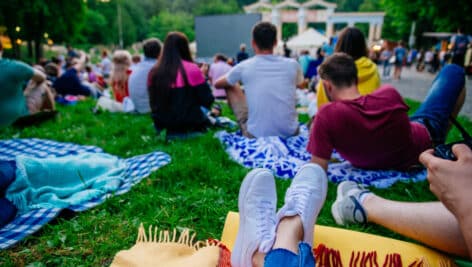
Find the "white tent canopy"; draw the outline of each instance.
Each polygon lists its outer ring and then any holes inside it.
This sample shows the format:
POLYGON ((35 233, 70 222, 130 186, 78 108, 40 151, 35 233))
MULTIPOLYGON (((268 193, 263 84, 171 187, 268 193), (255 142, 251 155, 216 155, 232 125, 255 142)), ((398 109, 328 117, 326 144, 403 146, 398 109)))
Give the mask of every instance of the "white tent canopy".
MULTIPOLYGON (((329 40, 328 38, 312 28, 309 28, 304 32, 296 36, 291 38, 287 43, 288 48, 299 51, 305 49, 309 50, 315 48, 321 47, 326 41, 326 44, 329 40)), ((279 42, 279 46, 283 46, 283 43, 279 42)))

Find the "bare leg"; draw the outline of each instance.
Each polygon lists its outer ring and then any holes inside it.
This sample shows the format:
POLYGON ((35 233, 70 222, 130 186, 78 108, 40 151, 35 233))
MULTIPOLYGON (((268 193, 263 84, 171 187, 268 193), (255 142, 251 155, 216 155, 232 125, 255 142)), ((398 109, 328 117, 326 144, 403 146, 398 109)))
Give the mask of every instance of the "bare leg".
MULTIPOLYGON (((272 249, 278 249, 280 248, 288 250, 298 255, 299 251, 298 245, 303 239, 303 227, 301 219, 297 214, 297 216, 287 217, 283 218, 280 222, 277 228, 276 239, 272 249)), ((253 267, 260 267, 264 266, 264 262, 265 254, 258 252, 256 252, 253 257, 253 267)))
POLYGON ((413 203, 393 201, 382 198, 373 194, 368 194, 362 204, 367 212, 368 221, 375 223, 406 236, 412 238, 432 247, 446 252, 466 257, 468 257, 467 247, 458 222, 452 213, 447 210, 443 204, 439 202, 413 203))
POLYGON ((247 132, 248 109, 247 104, 246 97, 239 85, 236 85, 225 89, 226 91, 228 102, 235 115, 243 135, 247 137, 254 137, 247 132))

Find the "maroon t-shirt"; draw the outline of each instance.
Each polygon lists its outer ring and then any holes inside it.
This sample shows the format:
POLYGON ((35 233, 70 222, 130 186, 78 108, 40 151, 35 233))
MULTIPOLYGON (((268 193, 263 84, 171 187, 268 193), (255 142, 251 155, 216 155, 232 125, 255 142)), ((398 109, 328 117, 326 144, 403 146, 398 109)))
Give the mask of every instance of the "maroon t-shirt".
POLYGON ((432 146, 429 134, 424 125, 414 122, 410 122, 407 114, 408 108, 399 94, 391 85, 384 85, 373 93, 353 100, 336 101, 323 106, 316 115, 311 131, 307 150, 313 155, 325 159, 330 159, 333 148, 339 152, 343 158, 349 161, 356 167, 370 169, 391 169, 404 170, 418 163, 418 155, 432 146))

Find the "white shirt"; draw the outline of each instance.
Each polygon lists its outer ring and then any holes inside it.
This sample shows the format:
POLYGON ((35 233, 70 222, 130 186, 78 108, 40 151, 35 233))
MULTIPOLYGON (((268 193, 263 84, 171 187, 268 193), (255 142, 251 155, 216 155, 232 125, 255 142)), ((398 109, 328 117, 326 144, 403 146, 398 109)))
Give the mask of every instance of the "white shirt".
POLYGON ((229 84, 234 85, 240 80, 243 84, 248 106, 248 118, 247 129, 254 137, 273 136, 277 136, 286 137, 294 135, 298 128, 298 115, 296 111, 296 85, 303 82, 303 76, 300 65, 293 59, 272 55, 258 55, 237 65, 225 76, 229 84))
POLYGON ((144 60, 134 66, 134 68, 131 73, 128 80, 129 95, 135 106, 136 111, 140 113, 148 113, 151 111, 150 107, 148 89, 147 82, 148 84, 148 77, 149 73, 153 66, 157 63, 156 59, 145 58, 144 60))
POLYGON ((111 72, 112 65, 111 60, 107 57, 106 57, 102 59, 101 64, 102 71, 102 75, 109 75, 111 72))

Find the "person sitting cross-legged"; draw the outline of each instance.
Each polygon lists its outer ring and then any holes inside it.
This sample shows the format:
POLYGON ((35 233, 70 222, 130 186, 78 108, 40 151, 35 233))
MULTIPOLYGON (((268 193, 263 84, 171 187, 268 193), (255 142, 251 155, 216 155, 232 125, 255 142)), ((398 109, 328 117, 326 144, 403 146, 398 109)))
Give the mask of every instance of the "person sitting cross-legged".
POLYGON ((274 177, 267 169, 255 169, 246 176, 240 188, 238 204, 240 216, 239 230, 232 253, 231 262, 233 267, 242 267, 261 266, 272 267, 276 266, 291 267, 315 267, 315 262, 312 250, 314 227, 317 217, 324 203, 327 192, 327 178, 322 168, 315 164, 308 164, 302 167, 287 190, 283 207, 276 213, 277 196, 274 177))
POLYGON ((273 54, 277 41, 277 31, 275 26, 267 22, 261 22, 254 27, 252 33, 252 45, 255 52, 255 56, 240 63, 214 84, 218 88, 225 88, 228 101, 235 115, 244 136, 249 137, 279 136, 284 137, 292 136, 297 134, 299 125, 296 107, 296 91, 297 85, 303 85, 303 75, 300 65, 294 59, 284 58, 273 54), (244 93, 237 83, 241 81, 244 87, 244 93))
POLYGON ((312 156, 311 161, 320 165, 326 170, 329 160, 334 149, 355 167, 367 169, 380 169, 407 170, 418 165, 418 156, 424 151, 432 147, 433 143, 444 143, 449 129, 449 117, 456 117, 465 99, 465 74, 462 68, 454 64, 447 65, 443 68, 434 81, 427 97, 413 116, 409 118, 407 113, 409 109, 396 89, 389 85, 384 85, 369 95, 361 96, 357 86, 357 70, 353 59, 347 54, 335 53, 320 66, 319 73, 326 94, 331 102, 321 107, 314 119, 307 148, 312 156))
POLYGON ((53 93, 46 81, 46 76, 41 70, 32 67, 22 62, 8 59, 2 57, 3 47, 0 41, 0 83, 3 87, 0 91, 0 129, 8 126, 21 119, 42 111, 51 111, 55 110, 54 99, 53 93), (25 89, 27 82, 28 84, 25 89))
POLYGON ((453 146, 453 151, 458 161, 445 160, 434 156, 431 149, 421 154, 420 160, 427 168, 430 188, 440 201, 432 202, 420 202, 412 203, 389 200, 374 194, 351 181, 339 183, 337 199, 331 208, 332 214, 336 222, 341 225, 356 223, 375 223, 406 236, 412 238, 432 247, 448 253, 472 259, 472 207, 470 195, 472 191, 472 150, 463 144, 453 146))

